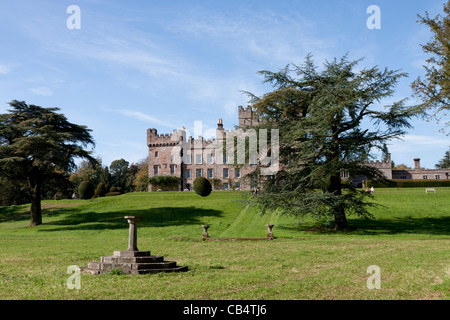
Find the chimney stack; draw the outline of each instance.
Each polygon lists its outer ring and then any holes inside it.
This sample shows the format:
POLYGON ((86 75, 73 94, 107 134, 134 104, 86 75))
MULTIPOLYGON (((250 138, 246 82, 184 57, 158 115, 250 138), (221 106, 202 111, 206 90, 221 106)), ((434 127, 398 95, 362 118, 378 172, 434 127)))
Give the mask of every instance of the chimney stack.
POLYGON ((215 139, 216 138, 218 140, 223 140, 224 138, 224 130, 222 120, 220 117, 218 120, 217 126, 215 139))
POLYGON ((412 159, 414 160, 414 169, 416 170, 420 170, 420 158, 416 158, 412 159))

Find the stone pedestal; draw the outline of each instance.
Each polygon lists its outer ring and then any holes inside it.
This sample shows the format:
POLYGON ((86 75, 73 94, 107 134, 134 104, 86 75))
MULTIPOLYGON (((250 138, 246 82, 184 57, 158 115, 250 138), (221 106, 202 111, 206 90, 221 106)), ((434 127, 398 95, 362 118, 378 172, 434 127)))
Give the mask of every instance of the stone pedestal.
POLYGON ((209 227, 209 225, 202 225, 203 229, 202 238, 201 236, 202 240, 207 240, 205 239, 209 238, 209 235, 207 231, 209 227))
POLYGON ((268 229, 267 237, 270 238, 274 238, 273 232, 272 230, 274 226, 273 224, 268 224, 266 225, 268 229))
POLYGON ((139 251, 137 247, 137 223, 140 221, 141 217, 135 216, 125 216, 124 218, 128 220, 129 226, 129 234, 128 251, 139 251))
POLYGON ((140 221, 141 217, 131 216, 126 216, 125 219, 127 219, 129 224, 129 236, 128 249, 124 251, 114 251, 113 256, 107 256, 101 257, 99 262, 90 262, 87 267, 80 268, 82 272, 94 274, 99 274, 109 272, 114 269, 118 269, 127 274, 140 274, 164 272, 171 272, 188 271, 188 266, 178 266, 175 261, 164 261, 164 257, 151 255, 150 251, 139 251, 137 248, 137 223, 140 221))

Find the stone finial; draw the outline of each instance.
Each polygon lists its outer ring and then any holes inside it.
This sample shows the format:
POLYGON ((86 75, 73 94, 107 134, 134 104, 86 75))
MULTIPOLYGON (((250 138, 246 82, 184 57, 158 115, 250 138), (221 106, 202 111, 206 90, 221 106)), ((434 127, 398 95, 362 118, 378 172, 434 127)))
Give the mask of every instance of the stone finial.
POLYGON ((125 216, 124 218, 128 220, 129 226, 129 243, 127 251, 139 251, 137 247, 137 224, 140 220, 143 217, 133 216, 125 216))
POLYGON ((274 238, 274 236, 272 230, 274 226, 273 224, 268 224, 266 225, 268 229, 267 237, 270 238, 274 238))
POLYGON ((203 229, 202 238, 202 240, 204 240, 210 237, 209 236, 209 235, 207 231, 210 226, 208 225, 202 225, 203 229))

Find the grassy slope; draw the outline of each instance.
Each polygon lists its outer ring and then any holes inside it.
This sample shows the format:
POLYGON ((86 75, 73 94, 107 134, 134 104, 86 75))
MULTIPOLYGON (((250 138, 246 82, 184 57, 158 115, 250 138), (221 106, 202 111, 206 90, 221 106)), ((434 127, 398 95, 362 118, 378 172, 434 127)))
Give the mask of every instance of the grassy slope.
POLYGON ((138 193, 86 201, 45 201, 44 225, 30 229, 26 206, 0 208, 0 299, 255 299, 432 299, 449 298, 450 278, 450 217, 449 212, 450 188, 437 188, 436 194, 425 194, 423 188, 413 189, 378 189, 374 199, 387 207, 373 209, 376 220, 359 220, 350 217, 350 223, 354 230, 344 233, 323 230, 319 232, 308 231, 313 227, 317 230, 324 222, 308 220, 298 224, 292 217, 266 216, 261 217, 238 206, 239 192, 214 192, 206 199, 189 192, 138 193), (66 286, 68 265, 84 266, 91 261, 98 261, 100 256, 111 255, 114 250, 125 250, 127 245, 128 227, 124 215, 138 215, 143 217, 138 226, 138 247, 190 267, 191 271, 181 274, 164 274, 133 277, 108 275, 96 276, 83 275, 81 290, 69 290, 66 286), (266 223, 274 223, 275 241, 240 242, 199 242, 203 224, 210 224, 210 237, 226 238, 239 237, 264 237, 267 231, 266 223), (376 264, 382 269, 382 290, 367 290, 367 267, 376 264))

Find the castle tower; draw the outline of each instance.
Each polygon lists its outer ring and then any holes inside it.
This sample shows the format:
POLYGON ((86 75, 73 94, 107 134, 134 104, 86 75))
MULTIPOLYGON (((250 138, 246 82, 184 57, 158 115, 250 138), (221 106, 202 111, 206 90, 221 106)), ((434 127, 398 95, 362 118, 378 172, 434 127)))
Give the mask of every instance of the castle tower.
POLYGON ((239 123, 239 127, 243 128, 245 127, 252 126, 253 118, 252 110, 251 106, 247 106, 245 109, 241 106, 239 106, 238 109, 239 123))
POLYGON ((158 134, 156 129, 152 128, 147 130, 148 162, 148 177, 161 176, 176 176, 181 177, 183 174, 183 169, 181 161, 182 151, 181 153, 180 143, 185 141, 185 132, 183 129, 179 130, 173 130, 173 134, 158 134))

